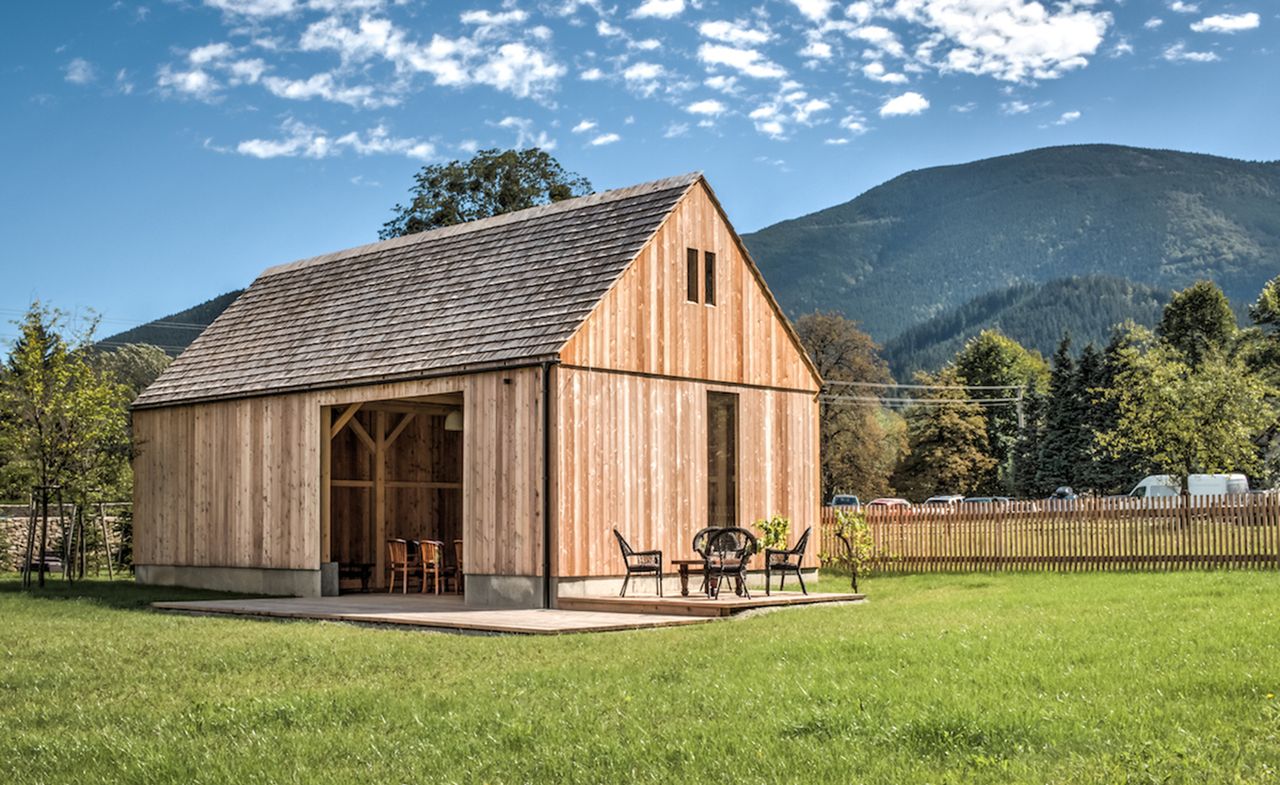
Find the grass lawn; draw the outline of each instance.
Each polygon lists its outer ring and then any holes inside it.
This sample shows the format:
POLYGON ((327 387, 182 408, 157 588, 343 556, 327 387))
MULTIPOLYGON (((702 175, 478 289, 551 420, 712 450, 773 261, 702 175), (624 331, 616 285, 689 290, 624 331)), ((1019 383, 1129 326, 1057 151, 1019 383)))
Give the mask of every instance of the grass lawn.
POLYGON ((337 624, 182 617, 145 611, 147 601, 203 596, 199 593, 94 583, 25 596, 10 576, 0 579, 0 783, 696 782, 711 771, 713 781, 866 783, 1019 782, 1280 782, 1280 640, 1280 574, 1238 573, 916 576, 865 581, 871 602, 858 606, 801 608, 688 628, 552 637, 486 637, 363 628, 337 624))

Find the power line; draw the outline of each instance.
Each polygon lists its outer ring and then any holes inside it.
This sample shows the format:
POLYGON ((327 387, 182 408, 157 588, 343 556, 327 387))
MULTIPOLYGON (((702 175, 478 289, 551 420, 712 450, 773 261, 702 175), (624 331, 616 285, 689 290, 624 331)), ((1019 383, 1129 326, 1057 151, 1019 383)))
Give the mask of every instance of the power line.
POLYGON ((960 385, 885 383, 849 381, 828 381, 824 383, 830 387, 843 386, 871 387, 885 389, 895 389, 899 388, 908 389, 941 390, 1001 390, 1024 389, 1024 385, 1013 384, 1009 385, 960 385))

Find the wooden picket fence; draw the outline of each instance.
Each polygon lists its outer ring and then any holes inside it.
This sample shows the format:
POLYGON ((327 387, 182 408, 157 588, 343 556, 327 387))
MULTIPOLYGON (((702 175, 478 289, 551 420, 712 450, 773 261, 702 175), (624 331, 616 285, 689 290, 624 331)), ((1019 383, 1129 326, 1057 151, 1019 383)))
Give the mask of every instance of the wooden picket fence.
MULTIPOLYGON (((1073 501, 1012 502, 1005 504, 972 503, 949 507, 869 508, 866 516, 875 546, 873 569, 878 572, 1170 570, 1225 568, 1280 569, 1280 494, 1254 494, 1228 497, 1090 498, 1073 501)), ((824 507, 819 548, 824 560, 844 549, 834 533, 835 510, 824 507)))

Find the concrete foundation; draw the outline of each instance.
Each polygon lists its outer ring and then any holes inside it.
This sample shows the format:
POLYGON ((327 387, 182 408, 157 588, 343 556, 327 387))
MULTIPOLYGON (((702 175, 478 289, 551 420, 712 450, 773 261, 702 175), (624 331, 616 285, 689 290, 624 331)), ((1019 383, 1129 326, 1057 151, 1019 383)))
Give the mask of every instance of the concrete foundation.
POLYGON ((543 581, 541 577, 531 576, 479 575, 468 573, 465 577, 465 605, 472 608, 517 609, 540 608, 543 603, 543 581))
POLYGON ((321 574, 319 570, 301 570, 162 565, 136 565, 135 574, 138 583, 154 585, 175 586, 250 594, 281 596, 314 597, 321 596, 321 574))

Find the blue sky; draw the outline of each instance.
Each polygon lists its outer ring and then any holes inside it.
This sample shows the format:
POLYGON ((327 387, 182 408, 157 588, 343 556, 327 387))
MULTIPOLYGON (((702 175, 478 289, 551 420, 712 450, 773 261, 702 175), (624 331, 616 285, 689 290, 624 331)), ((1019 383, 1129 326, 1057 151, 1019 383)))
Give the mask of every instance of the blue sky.
POLYGON ((706 172, 741 232, 836 204, 904 171, 1056 144, 1107 142, 1188 150, 1256 160, 1280 159, 1280 16, 1276 0, 1092 0, 1043 5, 1025 0, 781 0, 756 4, 686 0, 509 0, 441 2, 414 0, 52 0, 6 4, 0 15, 0 225, 4 239, 0 317, 7 319, 36 297, 68 309, 92 307, 105 316, 104 332, 169 313, 247 283, 269 265, 371 241, 421 164, 467 157, 475 148, 542 145, 601 190, 699 168, 706 172))

